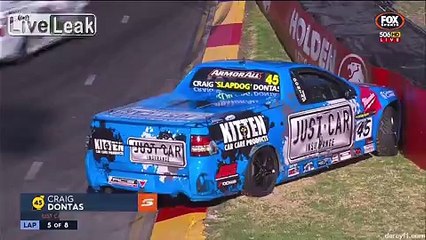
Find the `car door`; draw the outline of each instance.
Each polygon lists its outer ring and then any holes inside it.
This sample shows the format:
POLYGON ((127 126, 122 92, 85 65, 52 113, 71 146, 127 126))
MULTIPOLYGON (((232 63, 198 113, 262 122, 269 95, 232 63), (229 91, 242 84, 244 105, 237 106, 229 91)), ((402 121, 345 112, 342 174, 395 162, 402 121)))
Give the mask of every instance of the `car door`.
POLYGON ((292 164, 302 161, 316 158, 320 156, 333 156, 334 154, 343 153, 343 158, 350 158, 350 153, 344 153, 352 147, 354 140, 354 131, 355 101, 356 93, 354 88, 340 79, 327 72, 314 68, 305 67, 291 69, 291 76, 293 83, 294 90, 298 100, 297 110, 288 116, 289 137, 288 154, 288 162, 292 164))

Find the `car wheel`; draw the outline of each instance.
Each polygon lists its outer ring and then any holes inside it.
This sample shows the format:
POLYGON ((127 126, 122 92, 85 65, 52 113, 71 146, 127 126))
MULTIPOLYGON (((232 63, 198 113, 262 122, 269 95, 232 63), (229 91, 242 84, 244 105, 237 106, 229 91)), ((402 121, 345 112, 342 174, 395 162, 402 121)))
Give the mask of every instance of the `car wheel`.
POLYGON ((278 160, 274 150, 268 147, 264 147, 257 151, 253 156, 247 169, 245 182, 244 189, 244 193, 249 196, 260 197, 270 194, 275 186, 276 180, 278 176, 279 169, 278 160))
POLYGON ((381 156, 395 156, 398 152, 398 135, 399 121, 399 117, 395 109, 391 107, 386 107, 384 111, 381 119, 379 124, 379 128, 377 140, 377 146, 376 155, 381 156))

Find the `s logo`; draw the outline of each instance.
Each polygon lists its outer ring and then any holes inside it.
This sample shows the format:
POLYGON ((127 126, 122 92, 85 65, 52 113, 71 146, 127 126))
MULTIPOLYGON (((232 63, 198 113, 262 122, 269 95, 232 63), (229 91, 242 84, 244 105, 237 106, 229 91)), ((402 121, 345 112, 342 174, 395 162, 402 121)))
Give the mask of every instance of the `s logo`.
POLYGON ((141 207, 149 207, 154 205, 154 199, 152 198, 146 198, 148 199, 143 199, 141 205, 141 207))
POLYGON ((138 196, 138 212, 157 212, 158 198, 157 194, 139 193, 138 196))

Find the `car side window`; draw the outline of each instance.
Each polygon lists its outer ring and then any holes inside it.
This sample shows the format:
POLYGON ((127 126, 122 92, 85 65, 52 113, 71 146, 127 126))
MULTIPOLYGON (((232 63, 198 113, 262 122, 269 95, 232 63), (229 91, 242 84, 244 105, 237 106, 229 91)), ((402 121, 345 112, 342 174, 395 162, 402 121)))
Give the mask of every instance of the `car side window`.
POLYGON ((297 79, 293 79, 294 85, 300 85, 300 89, 298 86, 295 86, 295 90, 300 102, 304 104, 313 103, 317 103, 337 99, 344 98, 345 94, 345 88, 337 80, 327 76, 326 74, 309 71, 305 72, 301 71, 296 73, 291 77, 297 78, 298 83, 295 83, 297 79))

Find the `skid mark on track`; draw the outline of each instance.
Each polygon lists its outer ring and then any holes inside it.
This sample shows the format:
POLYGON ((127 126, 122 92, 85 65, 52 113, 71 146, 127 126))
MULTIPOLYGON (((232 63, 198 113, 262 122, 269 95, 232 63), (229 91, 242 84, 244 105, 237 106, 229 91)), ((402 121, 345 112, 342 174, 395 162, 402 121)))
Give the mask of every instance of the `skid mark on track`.
POLYGON ((25 177, 24 180, 31 181, 29 180, 34 180, 37 174, 41 168, 43 164, 43 162, 35 161, 32 164, 25 177))
POLYGON ((94 74, 90 74, 92 75, 89 75, 84 84, 84 85, 89 86, 91 86, 95 80, 96 79, 96 75, 94 74))

